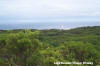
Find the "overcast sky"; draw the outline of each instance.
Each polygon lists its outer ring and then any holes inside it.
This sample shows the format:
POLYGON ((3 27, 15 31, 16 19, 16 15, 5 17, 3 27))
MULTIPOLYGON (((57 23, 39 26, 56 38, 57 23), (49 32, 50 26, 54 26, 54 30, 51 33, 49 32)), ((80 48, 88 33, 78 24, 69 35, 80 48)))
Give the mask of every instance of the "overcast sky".
POLYGON ((88 21, 88 22, 95 21, 93 22, 98 21, 99 23, 100 19, 100 0, 0 0, 0 23, 20 23, 27 22, 25 23, 32 22, 63 22, 61 21, 66 22, 72 21, 75 22, 79 22, 77 21, 81 22, 88 21))

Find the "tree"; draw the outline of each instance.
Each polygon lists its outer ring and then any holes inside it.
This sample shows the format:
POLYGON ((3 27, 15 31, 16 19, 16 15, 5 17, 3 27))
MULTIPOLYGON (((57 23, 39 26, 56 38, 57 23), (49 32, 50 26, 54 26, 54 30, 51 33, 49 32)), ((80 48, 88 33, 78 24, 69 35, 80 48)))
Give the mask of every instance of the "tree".
POLYGON ((11 64, 22 65, 26 66, 27 64, 27 58, 33 54, 35 54, 33 53, 37 51, 39 46, 41 43, 38 39, 39 32, 38 31, 32 32, 28 30, 27 29, 25 33, 22 32, 14 34, 13 32, 13 34, 9 34, 7 39, 6 42, 7 43, 5 47, 6 49, 7 54, 9 55, 11 59, 10 58, 10 62, 11 64))
POLYGON ((95 66, 96 65, 97 65, 100 60, 100 52, 96 50, 94 46, 90 43, 79 42, 71 41, 69 42, 64 44, 65 47, 64 48, 62 51, 63 51, 62 54, 66 60, 72 61, 85 62, 83 61, 89 62, 93 62, 95 66), (74 59, 74 60, 73 61, 73 59, 74 59))

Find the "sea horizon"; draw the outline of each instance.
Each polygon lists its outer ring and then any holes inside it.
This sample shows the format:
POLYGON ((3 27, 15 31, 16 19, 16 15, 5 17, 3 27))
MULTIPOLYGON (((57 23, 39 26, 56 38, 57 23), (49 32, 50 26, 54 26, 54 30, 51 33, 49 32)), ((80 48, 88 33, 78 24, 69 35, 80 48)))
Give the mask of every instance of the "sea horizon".
POLYGON ((28 22, 30 23, 14 23, 16 24, 12 23, 6 24, 7 23, 1 24, 0 25, 0 30, 8 30, 21 29, 35 29, 39 30, 50 29, 62 29, 67 30, 80 27, 94 26, 100 26, 100 22, 42 22, 40 23, 38 22, 36 23, 37 22, 33 23, 28 22))

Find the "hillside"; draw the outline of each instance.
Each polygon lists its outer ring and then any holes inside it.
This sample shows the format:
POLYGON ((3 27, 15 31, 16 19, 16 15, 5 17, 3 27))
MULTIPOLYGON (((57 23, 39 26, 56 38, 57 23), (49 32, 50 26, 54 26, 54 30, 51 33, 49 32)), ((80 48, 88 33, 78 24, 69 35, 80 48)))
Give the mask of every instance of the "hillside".
POLYGON ((69 30, 57 30, 53 29, 49 30, 42 30, 41 32, 41 36, 40 37, 42 38, 39 38, 43 41, 46 41, 53 45, 58 45, 67 41, 80 41, 89 42, 94 44, 98 44, 100 46, 99 42, 100 36, 100 26, 95 26, 93 27, 82 27, 69 30), (96 42, 98 43, 95 43, 96 42))
MULTIPOLYGON (((21 29, 17 30, 0 30, 0 64, 3 66, 8 66, 10 64, 11 66, 11 64, 15 66, 17 65, 22 66, 55 66, 59 66, 53 63, 56 62, 85 62, 93 62, 93 65, 90 66, 94 66, 95 66, 100 64, 100 26, 94 26, 92 27, 83 27, 67 30, 52 29, 48 30, 37 30, 33 29, 29 30, 25 30, 21 29)), ((64 66, 64 65, 58 65, 60 66, 64 66)), ((68 66, 66 64, 65 66, 68 66)), ((84 66, 86 66, 85 65, 81 65, 84 66)), ((89 66, 91 65, 86 65, 88 66, 89 66)), ((77 64, 76 66, 78 66, 77 64)))

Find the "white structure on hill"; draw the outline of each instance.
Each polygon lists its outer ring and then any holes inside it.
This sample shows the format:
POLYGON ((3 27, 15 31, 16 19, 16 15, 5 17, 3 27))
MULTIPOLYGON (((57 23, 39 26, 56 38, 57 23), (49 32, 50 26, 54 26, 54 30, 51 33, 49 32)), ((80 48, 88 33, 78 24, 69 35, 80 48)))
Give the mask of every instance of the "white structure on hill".
POLYGON ((64 26, 62 24, 60 27, 60 30, 64 30, 64 26))

